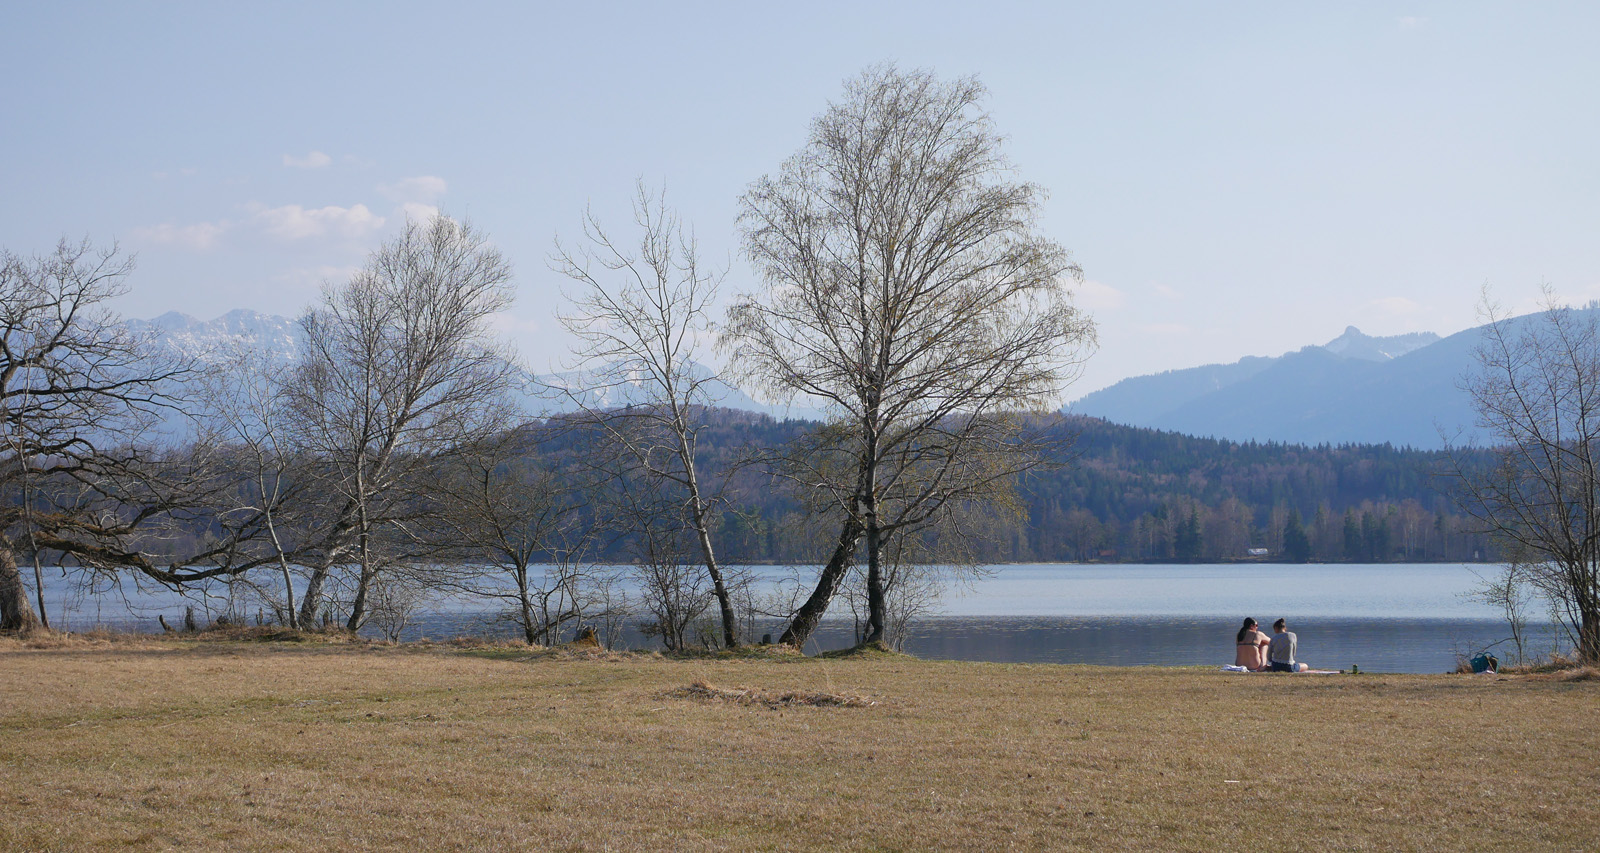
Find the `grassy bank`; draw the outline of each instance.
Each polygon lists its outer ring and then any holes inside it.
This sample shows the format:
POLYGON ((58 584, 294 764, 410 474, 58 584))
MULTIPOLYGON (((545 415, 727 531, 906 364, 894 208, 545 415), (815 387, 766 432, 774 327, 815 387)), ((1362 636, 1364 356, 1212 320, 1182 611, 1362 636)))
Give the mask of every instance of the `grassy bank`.
POLYGON ((1548 676, 1236 676, 1211 671, 932 662, 887 655, 822 660, 784 657, 676 661, 653 656, 530 655, 521 649, 143 640, 33 647, 0 639, 0 850, 159 849, 976 849, 1600 849, 1600 682, 1548 676))

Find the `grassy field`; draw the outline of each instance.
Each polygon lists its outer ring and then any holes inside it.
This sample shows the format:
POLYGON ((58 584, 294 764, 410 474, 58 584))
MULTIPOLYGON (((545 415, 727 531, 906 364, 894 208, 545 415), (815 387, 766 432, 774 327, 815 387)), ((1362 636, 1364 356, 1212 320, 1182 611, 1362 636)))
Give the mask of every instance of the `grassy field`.
POLYGON ((821 660, 779 656, 686 660, 659 657, 528 653, 521 649, 153 640, 69 641, 48 649, 0 639, 0 850, 321 849, 467 850, 1060 849, 1129 850, 1600 850, 1600 681, 1549 676, 1253 676, 1196 670, 931 662, 883 654, 821 660))

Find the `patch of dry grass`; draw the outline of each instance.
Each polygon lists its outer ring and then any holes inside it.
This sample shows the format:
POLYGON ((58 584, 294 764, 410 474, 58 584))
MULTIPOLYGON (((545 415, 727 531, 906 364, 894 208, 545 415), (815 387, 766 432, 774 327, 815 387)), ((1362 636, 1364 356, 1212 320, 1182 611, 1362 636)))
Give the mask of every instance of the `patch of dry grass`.
POLYGON ((846 658, 595 656, 499 648, 151 640, 145 646, 112 642, 44 648, 0 646, 0 850, 323 849, 462 850, 981 849, 1599 850, 1600 682, 1521 676, 1330 676, 1319 678, 1241 678, 1200 670, 928 662, 881 653, 846 658), (760 701, 662 700, 666 692, 698 681, 768 695, 872 696, 875 705, 847 709, 760 701))
POLYGON ((123 648, 160 648, 160 636, 98 629, 85 632, 60 632, 38 629, 25 634, 0 634, 0 653, 24 650, 109 647, 116 646, 123 648))
POLYGON ((178 649, 197 642, 233 641, 238 642, 302 643, 344 645, 370 645, 381 642, 358 637, 340 629, 308 630, 287 629, 280 626, 252 626, 217 624, 195 632, 176 631, 158 634, 118 631, 99 628, 83 632, 62 632, 38 629, 22 635, 0 634, 0 652, 23 650, 58 649, 74 649, 112 647, 128 649, 178 649))
POLYGON ((854 695, 812 691, 773 691, 745 687, 722 688, 711 685, 703 680, 698 680, 691 685, 670 690, 663 694, 669 698, 730 702, 745 705, 761 705, 771 709, 799 706, 820 707, 868 707, 878 703, 874 700, 854 695))
POLYGON ((1525 677, 1536 680, 1551 680, 1563 682, 1571 682, 1594 681, 1600 680, 1600 671, 1593 667, 1581 666, 1573 666, 1568 668, 1555 670, 1542 670, 1531 674, 1525 677))

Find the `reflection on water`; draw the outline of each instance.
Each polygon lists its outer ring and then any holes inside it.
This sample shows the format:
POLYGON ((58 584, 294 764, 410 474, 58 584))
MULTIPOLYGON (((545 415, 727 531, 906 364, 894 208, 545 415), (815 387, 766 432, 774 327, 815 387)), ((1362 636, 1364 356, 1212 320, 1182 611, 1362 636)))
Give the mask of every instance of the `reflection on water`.
MULTIPOLYGON (((1233 638, 1244 615, 1266 622, 1285 615, 1298 635, 1301 659, 1319 668, 1399 672, 1441 672, 1453 668, 1458 654, 1470 655, 1505 639, 1509 633, 1495 612, 1468 595, 1488 567, 1441 565, 1056 565, 1008 566, 945 598, 943 614, 918 621, 910 630, 905 650, 919 657, 976 661, 1118 665, 1219 665, 1233 662, 1233 638)), ((129 589, 88 597, 64 585, 47 584, 47 603, 56 626, 79 630, 98 625, 155 632, 157 612, 178 620, 186 601, 166 592, 129 589)), ((476 602, 441 602, 412 621, 403 639, 465 635, 514 636, 513 626, 484 612, 476 602)), ((808 652, 852 645, 852 624, 841 620, 825 620, 808 652)), ((1529 651, 1549 654, 1556 639, 1552 626, 1538 625, 1529 651)), ((650 648, 656 645, 628 625, 616 639, 626 648, 650 648)), ((751 567, 756 583, 773 583, 785 574, 780 568, 751 567)), ((222 609, 215 597, 197 607, 203 621, 222 609)), ((1508 642, 1493 647, 1502 660, 1513 656, 1508 642)))

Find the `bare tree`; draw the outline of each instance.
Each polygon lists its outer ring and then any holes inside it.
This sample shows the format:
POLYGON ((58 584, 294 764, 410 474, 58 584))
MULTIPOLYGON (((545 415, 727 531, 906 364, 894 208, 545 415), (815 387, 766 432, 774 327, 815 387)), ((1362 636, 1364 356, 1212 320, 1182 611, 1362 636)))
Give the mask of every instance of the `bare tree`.
POLYGON ((780 175, 755 182, 743 198, 744 249, 765 280, 762 290, 742 296, 731 311, 726 338, 739 374, 778 396, 805 398, 830 410, 833 420, 819 447, 850 460, 845 475, 811 482, 828 493, 843 521, 834 552, 811 597, 785 632, 784 642, 802 643, 827 607, 863 536, 866 544, 870 643, 882 639, 887 616, 882 555, 887 539, 932 523, 947 506, 1001 497, 1017 473, 1039 462, 1038 447, 1023 441, 1025 422, 1011 416, 1052 399, 1093 340, 1093 325, 1070 302, 1067 285, 1082 275, 1063 249, 1034 230, 1042 189, 1016 180, 982 102, 985 90, 973 77, 942 83, 931 74, 878 66, 847 82, 843 99, 814 120, 808 145, 784 163, 780 175))
MULTIPOLYGON (((894 651, 903 651, 912 623, 936 612, 942 603, 948 573, 963 574, 960 566, 923 562, 917 554, 923 544, 917 536, 896 536, 886 544, 883 565, 886 618, 882 641, 894 651)), ((870 630, 870 609, 864 574, 859 566, 850 570, 845 583, 845 592, 856 627, 857 638, 864 641, 870 630)))
POLYGON ((1600 664, 1600 311, 1593 306, 1582 311, 1559 305, 1553 292, 1546 290, 1546 309, 1538 315, 1514 319, 1484 299, 1489 322, 1476 352, 1478 371, 1465 381, 1482 429, 1496 447, 1496 462, 1486 470, 1469 464, 1464 454, 1453 454, 1453 474, 1459 506, 1502 543, 1516 574, 1557 605, 1557 612, 1573 635, 1579 660, 1590 665, 1600 664))
POLYGON ((494 339, 486 323, 512 301, 510 264, 472 226, 439 215, 425 224, 409 220, 402 234, 373 253, 364 269, 343 285, 325 287, 321 304, 301 317, 306 347, 288 392, 294 433, 298 445, 324 462, 324 486, 338 501, 304 554, 311 568, 301 602, 299 621, 310 625, 323 605, 324 588, 332 568, 353 559, 355 578, 346 628, 356 630, 365 616, 367 593, 383 562, 373 549, 375 536, 400 504, 402 481, 420 479, 415 468, 432 464, 436 452, 475 441, 505 427, 509 411, 504 400, 516 370, 508 354, 494 339))
POLYGON ((142 463, 146 456, 130 445, 172 408, 169 382, 185 374, 187 367, 151 359, 105 304, 125 292, 124 281, 134 264, 114 247, 98 251, 87 240, 75 244, 62 240, 51 254, 27 258, 0 251, 0 460, 0 485, 9 496, 0 512, 0 631, 29 631, 45 616, 40 551, 72 544, 63 531, 101 526, 104 520, 82 512, 82 503, 63 503, 46 494, 52 482, 76 483, 79 494, 98 495, 109 473, 142 463), (38 613, 29 603, 15 557, 19 547, 33 554, 38 613))
POLYGON ((294 448, 288 428, 287 396, 291 369, 252 349, 241 348, 223 355, 216 368, 201 375, 197 446, 218 445, 229 449, 233 469, 240 481, 236 503, 222 511, 224 515, 248 514, 258 522, 262 535, 252 540, 269 551, 279 570, 282 587, 281 604, 275 595, 263 592, 288 628, 301 628, 296 606, 293 563, 299 549, 299 540, 319 500, 312 493, 313 474, 306 455, 294 448))
POLYGON ((425 593, 424 585, 417 576, 402 572, 387 572, 372 580, 368 594, 371 623, 383 632, 385 639, 392 643, 398 643, 422 604, 425 593))
POLYGON ((690 534, 673 502, 661 500, 659 490, 648 489, 632 492, 625 481, 617 483, 621 492, 612 502, 626 508, 621 517, 627 518, 634 563, 633 573, 639 586, 643 607, 653 619, 640 625, 645 636, 659 636, 669 652, 687 649, 692 627, 715 598, 706 588, 707 576, 686 563, 685 556, 691 552, 686 540, 690 534))
MULTIPOLYGON (((631 474, 677 495, 683 511, 677 514, 693 537, 720 611, 723 645, 731 648, 739 644, 739 629, 731 594, 710 537, 722 488, 708 483, 695 462, 700 415, 713 401, 707 390, 714 377, 694 360, 700 346, 709 340, 712 331, 708 308, 715 300, 721 276, 702 269, 694 239, 660 195, 652 195, 641 182, 632 207, 638 236, 624 245, 613 238, 591 212, 584 216, 585 247, 572 251, 558 243, 552 265, 580 285, 560 321, 577 339, 586 388, 569 395, 635 467, 631 474), (627 391, 629 406, 607 406, 603 402, 618 388, 627 391)), ((661 520, 635 519, 635 533, 655 543, 648 549, 659 558, 666 543, 652 526, 661 520)))
POLYGON ((1495 575, 1488 577, 1479 575, 1479 584, 1467 594, 1471 598, 1493 607, 1500 611, 1511 633, 1510 639, 1515 649, 1515 663, 1521 664, 1527 661, 1527 610, 1530 603, 1529 583, 1523 578, 1529 567, 1512 562, 1501 566, 1495 575))
POLYGON ((443 476, 436 481, 435 494, 441 504, 437 519, 441 540, 452 541, 457 558, 479 567, 456 584, 466 594, 501 601, 510 606, 510 619, 518 626, 528 644, 549 644, 571 624, 589 618, 606 618, 610 602, 600 603, 603 578, 594 577, 585 561, 600 529, 589 496, 592 488, 585 471, 559 467, 560 459, 541 458, 532 428, 491 437, 454 454, 443 476))

